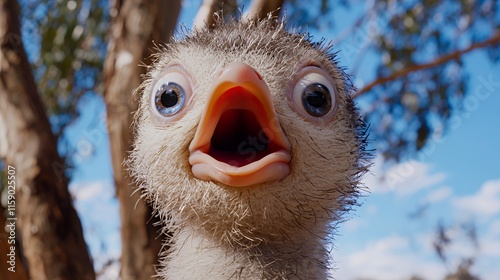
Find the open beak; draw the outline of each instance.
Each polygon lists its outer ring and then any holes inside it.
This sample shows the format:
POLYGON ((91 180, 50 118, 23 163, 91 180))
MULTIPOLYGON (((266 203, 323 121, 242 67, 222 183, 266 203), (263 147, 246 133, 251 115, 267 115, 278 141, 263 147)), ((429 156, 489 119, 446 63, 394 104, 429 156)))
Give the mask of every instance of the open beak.
POLYGON ((273 104, 269 88, 255 69, 245 63, 235 62, 226 67, 213 83, 194 138, 189 147, 190 156, 189 161, 192 167, 192 172, 195 177, 204 180, 214 180, 227 185, 242 187, 285 178, 290 173, 290 145, 280 126, 273 104))

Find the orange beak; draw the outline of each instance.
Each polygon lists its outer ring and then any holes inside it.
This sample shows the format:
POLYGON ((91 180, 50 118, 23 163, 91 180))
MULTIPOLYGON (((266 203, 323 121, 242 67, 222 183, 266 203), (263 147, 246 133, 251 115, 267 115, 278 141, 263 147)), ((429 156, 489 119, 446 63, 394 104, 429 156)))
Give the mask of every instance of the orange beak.
POLYGON ((273 104, 269 88, 255 69, 246 64, 237 62, 226 67, 220 75, 214 82, 211 88, 206 106, 203 111, 195 136, 189 147, 190 154, 189 161, 192 167, 192 172, 195 177, 204 180, 211 180, 232 186, 242 187, 285 178, 290 172, 289 162, 291 158, 290 153, 290 145, 280 126, 273 104))

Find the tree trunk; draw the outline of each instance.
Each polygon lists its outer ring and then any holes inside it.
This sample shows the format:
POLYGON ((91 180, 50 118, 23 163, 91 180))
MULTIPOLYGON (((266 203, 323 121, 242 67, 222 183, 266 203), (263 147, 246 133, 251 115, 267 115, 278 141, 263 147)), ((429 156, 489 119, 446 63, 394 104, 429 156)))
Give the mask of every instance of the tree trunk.
POLYGON ((200 6, 193 22, 193 29, 197 29, 212 28, 216 20, 215 13, 222 17, 231 16, 236 16, 238 9, 238 4, 236 0, 203 0, 200 6))
POLYGON ((284 4, 284 0, 253 0, 248 10, 245 14, 243 19, 250 20, 255 20, 267 18, 268 14, 272 14, 273 17, 278 17, 281 12, 281 8, 284 4))
POLYGON ((193 22, 193 29, 202 29, 206 27, 209 27, 213 25, 215 21, 214 14, 223 8, 223 1, 219 0, 203 0, 193 22))
MULTIPOLYGON (((24 280, 28 279, 27 272, 22 255, 21 256, 22 251, 20 250, 18 246, 14 246, 13 254, 17 257, 15 263, 15 272, 13 273, 9 270, 10 264, 10 255, 12 255, 11 246, 9 243, 10 232, 10 228, 6 227, 7 223, 7 217, 3 215, 7 211, 0 202, 0 214, 1 212, 0 222, 0 279, 11 280, 24 280)), ((13 238, 14 242, 19 242, 19 239, 13 238)))
MULTIPOLYGON (((15 176, 15 193, 10 200, 15 200, 15 208, 9 208, 7 224, 16 226, 16 232, 21 235, 16 237, 22 241, 22 250, 27 261, 30 279, 94 279, 95 277, 91 260, 84 240, 80 221, 72 204, 72 200, 67 188, 68 181, 64 173, 64 164, 58 153, 56 140, 53 134, 41 99, 38 93, 27 57, 20 39, 19 6, 17 2, 12 0, 0 0, 0 158, 4 158, 7 169, 15 176)), ((13 179, 7 186, 14 186, 13 179)), ((21 261, 16 255, 16 262, 21 261)))
POLYGON ((130 129, 133 111, 137 108, 136 101, 132 97, 132 92, 141 84, 141 75, 147 69, 138 66, 141 62, 150 63, 147 59, 154 47, 153 43, 167 42, 175 29, 181 5, 181 1, 122 0, 112 2, 110 14, 112 18, 107 56, 104 67, 105 87, 105 99, 107 110, 107 119, 115 184, 120 205, 122 248, 121 262, 122 266, 121 275, 122 279, 149 279, 155 274, 154 267, 158 262, 158 256, 161 246, 162 239, 159 235, 159 228, 154 226, 154 220, 151 216, 152 209, 140 199, 140 193, 135 192, 137 188, 124 168, 123 163, 131 146, 133 135, 130 129))

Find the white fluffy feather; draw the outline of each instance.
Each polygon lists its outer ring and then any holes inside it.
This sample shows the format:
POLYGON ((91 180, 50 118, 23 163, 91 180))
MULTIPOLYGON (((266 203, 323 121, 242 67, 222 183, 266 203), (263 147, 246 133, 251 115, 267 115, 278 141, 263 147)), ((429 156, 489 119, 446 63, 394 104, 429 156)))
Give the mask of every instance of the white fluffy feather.
POLYGON ((158 53, 156 63, 149 71, 146 82, 138 89, 140 105, 136 115, 136 137, 129 164, 132 174, 140 184, 146 198, 174 232, 170 251, 166 255, 159 277, 169 279, 327 279, 332 265, 329 255, 333 227, 342 219, 342 215, 354 205, 359 192, 360 177, 367 169, 364 136, 365 130, 349 95, 352 87, 347 77, 322 44, 312 44, 308 36, 301 34, 291 34, 284 31, 284 24, 268 20, 260 23, 218 23, 213 29, 197 31, 167 46, 158 53), (230 187, 193 177, 190 170, 188 147, 195 133, 211 82, 220 70, 234 61, 243 62, 255 68, 270 88, 279 121, 292 146, 291 174, 282 180, 245 188, 230 187), (312 64, 323 67, 335 79, 338 107, 332 122, 323 125, 315 124, 300 117, 289 105, 286 94, 290 89, 290 82, 299 67, 312 64), (193 100, 184 116, 172 123, 153 117, 151 104, 152 84, 167 66, 179 63, 189 72, 195 86, 193 100))

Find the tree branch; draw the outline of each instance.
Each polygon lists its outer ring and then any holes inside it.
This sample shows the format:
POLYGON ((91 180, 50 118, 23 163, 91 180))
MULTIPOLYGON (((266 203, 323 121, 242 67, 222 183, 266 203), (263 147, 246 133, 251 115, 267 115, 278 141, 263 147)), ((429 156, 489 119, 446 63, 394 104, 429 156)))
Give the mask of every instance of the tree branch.
POLYGON ((383 77, 379 78, 372 82, 367 85, 352 96, 353 98, 357 98, 370 90, 376 86, 395 80, 399 78, 407 75, 411 73, 430 68, 443 64, 451 60, 456 59, 462 55, 476 49, 487 47, 487 46, 500 43, 500 33, 498 33, 489 39, 484 41, 475 43, 464 49, 453 52, 437 58, 432 61, 427 63, 414 65, 406 68, 400 71, 392 73, 393 74, 383 77))
POLYGON ((208 26, 210 26, 215 23, 214 15, 222 6, 223 1, 219 0, 204 0, 201 5, 195 17, 195 19, 193 23, 193 29, 197 29, 204 28, 208 26))
POLYGON ((256 20, 266 18, 268 14, 272 14, 273 17, 279 17, 281 8, 284 3, 284 0, 253 0, 248 10, 243 17, 244 20, 256 20))
MULTIPOLYGON (((227 12, 227 8, 235 8, 236 2, 229 0, 203 0, 203 1, 195 17, 193 24, 193 30, 209 27, 215 23, 215 14, 220 11, 227 12)), ((277 17, 280 15, 280 9, 284 3, 285 0, 253 0, 247 12, 243 15, 242 20, 258 20, 267 17, 268 14, 272 14, 272 16, 277 17)))

